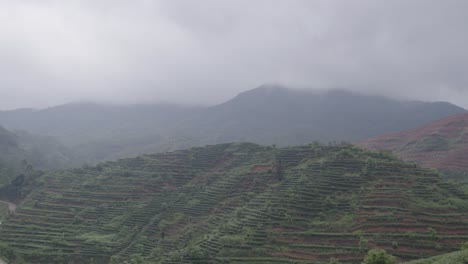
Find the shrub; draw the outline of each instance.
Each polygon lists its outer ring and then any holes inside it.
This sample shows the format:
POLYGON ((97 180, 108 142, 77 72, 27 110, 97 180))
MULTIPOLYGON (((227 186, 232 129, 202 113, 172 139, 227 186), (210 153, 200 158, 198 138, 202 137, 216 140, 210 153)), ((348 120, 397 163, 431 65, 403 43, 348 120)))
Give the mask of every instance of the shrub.
POLYGON ((363 237, 360 237, 359 245, 359 249, 360 251, 364 251, 367 250, 368 246, 368 240, 363 237))
POLYGON ((393 256, 389 255, 385 250, 379 249, 372 249, 374 250, 370 250, 364 259, 365 260, 361 263, 364 264, 395 264, 397 263, 393 256))
POLYGON ((462 250, 468 250, 468 241, 466 242, 464 242, 461 247, 462 250))

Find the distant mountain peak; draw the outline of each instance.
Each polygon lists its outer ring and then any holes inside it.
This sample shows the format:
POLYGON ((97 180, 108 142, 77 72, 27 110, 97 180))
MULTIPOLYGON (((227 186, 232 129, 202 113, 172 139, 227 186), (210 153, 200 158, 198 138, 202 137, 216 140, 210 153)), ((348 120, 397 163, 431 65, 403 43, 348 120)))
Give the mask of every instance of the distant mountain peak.
POLYGON ((256 88, 255 88, 251 90, 256 90, 271 91, 269 92, 273 91, 290 90, 292 89, 287 87, 280 84, 276 84, 272 83, 270 84, 264 84, 256 88))
POLYGON ((260 86, 259 87, 242 92, 237 95, 234 99, 239 97, 257 95, 264 95, 280 93, 287 93, 295 90, 286 87, 278 84, 264 84, 260 86))

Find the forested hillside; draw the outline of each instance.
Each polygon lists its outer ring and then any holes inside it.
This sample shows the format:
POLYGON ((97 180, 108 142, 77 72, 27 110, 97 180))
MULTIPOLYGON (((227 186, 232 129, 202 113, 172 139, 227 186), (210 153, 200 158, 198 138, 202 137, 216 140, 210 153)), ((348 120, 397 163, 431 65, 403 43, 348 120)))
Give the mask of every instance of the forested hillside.
POLYGON ((18 209, 0 227, 0 236, 5 244, 1 252, 11 260, 24 260, 36 263, 125 263, 163 263, 168 264, 197 263, 201 264, 218 263, 244 264, 253 263, 326 263, 333 258, 343 263, 360 263, 369 249, 382 248, 401 260, 409 260, 436 255, 456 250, 468 239, 468 193, 457 185, 444 181, 437 172, 406 163, 388 154, 371 152, 349 145, 326 145, 314 144, 300 147, 278 148, 247 143, 231 143, 150 155, 104 163, 97 166, 53 172, 34 178, 34 189, 19 205, 18 209))
POLYGON ((323 142, 360 140, 386 133, 412 128, 451 115, 467 111, 449 103, 439 102, 431 103, 427 102, 401 101, 378 96, 363 95, 338 90, 334 91, 318 92, 288 89, 283 87, 266 85, 240 94, 227 102, 209 107, 187 107, 163 104, 133 105, 106 105, 87 103, 70 104, 39 110, 26 109, 0 112, 0 124, 10 129, 24 130, 36 135, 50 135, 72 149, 78 163, 110 160, 145 153, 152 153, 212 144, 244 141, 282 146, 306 144, 316 140, 323 142))

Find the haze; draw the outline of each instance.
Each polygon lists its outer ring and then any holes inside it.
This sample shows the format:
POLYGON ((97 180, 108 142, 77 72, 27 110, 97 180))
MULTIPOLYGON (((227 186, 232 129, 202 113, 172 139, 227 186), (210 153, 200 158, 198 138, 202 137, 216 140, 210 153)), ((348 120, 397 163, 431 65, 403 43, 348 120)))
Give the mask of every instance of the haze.
POLYGON ((310 89, 323 89, 338 88, 408 99, 448 101, 468 108, 468 54, 465 49, 468 45, 468 1, 445 0, 381 1, 368 0, 342 1, 261 1, 243 0, 221 1, 215 0, 193 1, 116 1, 18 1, 0 0, 0 110, 24 107, 43 107, 75 101, 92 101, 122 103, 172 102, 194 104, 215 104, 232 97, 238 93, 266 83, 278 83, 292 87, 310 89))

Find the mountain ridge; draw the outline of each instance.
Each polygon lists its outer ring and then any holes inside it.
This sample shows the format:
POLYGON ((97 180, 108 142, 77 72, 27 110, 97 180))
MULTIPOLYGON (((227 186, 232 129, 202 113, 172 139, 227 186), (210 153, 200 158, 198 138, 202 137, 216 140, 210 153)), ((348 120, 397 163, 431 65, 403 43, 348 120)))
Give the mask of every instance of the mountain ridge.
POLYGON ((244 141, 282 146, 306 144, 316 140, 321 142, 338 141, 355 141, 385 133, 414 127, 453 114, 467 112, 463 108, 447 103, 436 103, 400 101, 378 96, 369 96, 340 90, 324 91, 293 90, 282 86, 266 85, 241 93, 232 99, 218 105, 207 107, 194 106, 188 107, 167 104, 159 105, 127 105, 74 104, 31 111, 0 111, 0 124, 10 129, 18 129, 27 131, 33 134, 52 136, 78 152, 81 162, 93 163, 100 161, 143 154, 211 144, 244 141))

